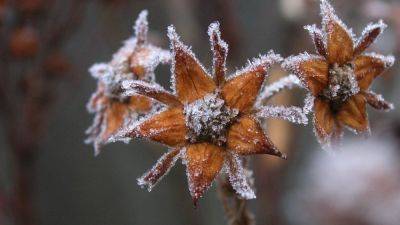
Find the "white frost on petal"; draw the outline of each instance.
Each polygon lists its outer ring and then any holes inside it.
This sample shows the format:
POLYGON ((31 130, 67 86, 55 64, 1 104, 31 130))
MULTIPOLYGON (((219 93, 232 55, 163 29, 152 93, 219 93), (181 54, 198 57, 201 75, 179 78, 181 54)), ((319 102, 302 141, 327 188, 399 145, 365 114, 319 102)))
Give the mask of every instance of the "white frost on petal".
POLYGON ((148 26, 148 19, 147 21, 148 11, 146 10, 142 10, 139 14, 139 15, 135 22, 135 26, 133 27, 135 32, 135 35, 137 39, 140 44, 144 44, 147 42, 148 26))
POLYGON ((320 4, 322 20, 322 26, 326 34, 329 34, 331 31, 328 30, 329 28, 328 24, 332 21, 336 22, 340 26, 346 31, 353 41, 354 44, 355 40, 355 35, 352 29, 348 28, 345 23, 342 22, 342 20, 340 20, 331 4, 330 4, 328 0, 321 0, 321 4, 320 4))
POLYGON ((181 157, 181 153, 176 154, 171 160, 170 156, 171 152, 167 152, 161 157, 158 160, 154 166, 144 174, 140 177, 137 180, 138 185, 142 187, 143 188, 147 187, 147 189, 149 192, 168 174, 172 167, 176 164, 177 160, 181 157), (147 176, 156 177, 156 180, 146 180, 147 176))
MULTIPOLYGON (((318 28, 316 24, 312 24, 314 25, 308 25, 304 26, 304 30, 305 28, 309 33, 314 43, 317 41, 315 41, 316 35, 318 35, 323 38, 322 39, 325 49, 326 47, 326 39, 327 41, 326 35, 322 30, 318 28)), ((318 52, 318 49, 317 50, 318 52)))
POLYGON ((388 68, 393 66, 395 62, 395 57, 392 55, 385 56, 374 52, 370 52, 372 53, 367 53, 363 54, 363 55, 378 59, 378 60, 382 61, 385 65, 385 68, 388 68))
POLYGON ((229 77, 229 79, 232 79, 240 75, 259 69, 260 67, 265 70, 265 71, 269 69, 273 64, 281 62, 283 59, 280 55, 275 53, 271 50, 272 51, 269 51, 267 55, 261 55, 257 58, 253 58, 252 62, 249 60, 246 66, 241 69, 236 71, 234 74, 229 77))
POLYGON ((262 106, 257 114, 257 116, 264 118, 278 118, 286 120, 293 123, 304 124, 305 126, 308 122, 308 118, 304 113, 302 108, 291 106, 292 107, 276 106, 262 106))
POLYGON ((225 169, 228 174, 229 180, 233 188, 240 197, 244 199, 255 199, 256 197, 255 193, 251 186, 251 182, 250 178, 251 176, 251 172, 244 168, 240 159, 236 154, 230 154, 227 158, 225 162, 225 169))
MULTIPOLYGON (((372 23, 368 24, 357 41, 356 44, 356 46, 359 46, 361 43, 370 33, 378 28, 379 28, 379 32, 378 36, 383 33, 383 32, 387 27, 387 25, 381 20, 377 23, 372 23)), ((375 38, 374 43, 376 40, 375 38)))
POLYGON ((188 55, 196 61, 196 62, 202 69, 207 75, 211 77, 207 70, 206 69, 200 62, 195 55, 191 48, 187 46, 181 41, 179 36, 176 32, 175 28, 173 25, 169 25, 167 29, 167 35, 170 41, 171 56, 172 60, 171 65, 171 75, 172 73, 171 79, 171 83, 172 87, 171 88, 174 92, 174 94, 176 94, 176 90, 175 69, 175 64, 176 52, 179 51, 183 52, 188 55))
POLYGON ((139 88, 146 93, 147 92, 153 93, 154 92, 164 93, 167 92, 163 87, 156 83, 150 83, 145 81, 139 80, 126 80, 122 82, 122 87, 123 91, 121 95, 125 97, 136 95, 141 93, 136 90, 139 88))
POLYGON ((310 93, 308 93, 304 101, 303 112, 306 116, 307 115, 313 110, 315 97, 310 93))
POLYGON ((305 52, 295 56, 290 56, 287 58, 285 60, 282 64, 282 67, 287 71, 293 72, 293 73, 299 77, 305 87, 307 87, 305 78, 306 74, 303 74, 302 70, 300 70, 300 67, 302 63, 313 60, 325 60, 322 56, 311 54, 305 52))
POLYGON ((210 40, 211 46, 211 50, 213 53, 213 73, 214 77, 216 73, 216 68, 215 68, 218 63, 217 60, 219 59, 215 56, 217 56, 217 52, 215 52, 214 47, 214 46, 218 46, 223 49, 222 50, 224 55, 222 56, 223 58, 223 65, 221 65, 224 70, 225 70, 224 73, 226 73, 226 62, 228 51, 229 50, 228 45, 225 41, 221 39, 220 25, 219 22, 215 22, 211 23, 208 29, 208 33, 210 40), (217 40, 214 40, 214 35, 215 35, 217 40))
POLYGON ((258 97, 256 105, 261 105, 263 101, 264 101, 270 98, 281 91, 285 89, 291 89, 294 87, 302 87, 302 85, 299 79, 296 75, 291 74, 288 76, 284 77, 270 85, 265 86, 258 97))

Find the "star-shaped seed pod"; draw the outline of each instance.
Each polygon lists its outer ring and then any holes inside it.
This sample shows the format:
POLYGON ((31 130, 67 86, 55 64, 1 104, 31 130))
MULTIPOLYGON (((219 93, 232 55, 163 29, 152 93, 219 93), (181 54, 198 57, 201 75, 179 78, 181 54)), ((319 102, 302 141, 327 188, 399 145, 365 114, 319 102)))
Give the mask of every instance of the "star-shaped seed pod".
POLYGON ((181 42, 173 26, 168 27, 168 36, 170 40, 173 56, 172 63, 172 88, 175 93, 170 93, 158 85, 150 84, 140 81, 124 81, 123 86, 126 90, 125 95, 140 94, 154 99, 166 105, 165 109, 134 124, 114 137, 111 141, 129 138, 143 138, 161 143, 170 147, 170 151, 163 155, 151 170, 138 179, 138 185, 147 186, 149 191, 167 173, 180 157, 186 166, 190 193, 195 204, 212 183, 221 170, 225 168, 232 186, 241 197, 247 199, 255 198, 255 194, 248 182, 240 157, 257 154, 268 154, 280 157, 287 158, 273 144, 264 132, 259 122, 258 110, 254 106, 265 79, 269 67, 273 64, 282 60, 280 56, 271 52, 252 61, 244 68, 238 71, 226 79, 226 60, 229 46, 221 39, 219 27, 219 23, 211 23, 208 32, 210 39, 213 56, 213 72, 211 77, 189 48, 181 42))
POLYGON ((147 38, 148 28, 147 11, 143 10, 139 15, 136 21, 134 29, 136 36, 125 41, 124 46, 113 55, 113 59, 108 63, 102 63, 93 65, 89 70, 93 77, 98 78, 98 86, 96 91, 92 96, 87 106, 89 112, 96 114, 93 124, 87 131, 88 136, 87 143, 93 143, 95 151, 95 155, 99 154, 101 146, 105 144, 109 138, 125 125, 127 120, 131 121, 137 119, 141 115, 150 112, 153 107, 152 99, 139 95, 126 97, 121 95, 122 91, 121 85, 124 80, 140 80, 146 82, 154 82, 154 69, 161 63, 166 63, 170 62, 170 55, 169 51, 163 50, 148 43, 147 38))
POLYGON ((388 110, 393 108, 392 104, 388 103, 380 96, 369 90, 372 82, 377 77, 386 69, 394 64, 394 56, 384 56, 374 53, 362 54, 387 27, 382 21, 368 25, 360 37, 356 40, 352 32, 337 16, 333 8, 327 0, 321 0, 322 30, 313 25, 305 27, 309 32, 314 42, 318 55, 304 53, 297 56, 292 56, 285 60, 283 67, 298 76, 314 97, 314 129, 320 143, 325 147, 332 147, 331 142, 338 143, 343 135, 343 126, 357 133, 369 133, 369 124, 366 109, 366 103, 379 110, 388 110))

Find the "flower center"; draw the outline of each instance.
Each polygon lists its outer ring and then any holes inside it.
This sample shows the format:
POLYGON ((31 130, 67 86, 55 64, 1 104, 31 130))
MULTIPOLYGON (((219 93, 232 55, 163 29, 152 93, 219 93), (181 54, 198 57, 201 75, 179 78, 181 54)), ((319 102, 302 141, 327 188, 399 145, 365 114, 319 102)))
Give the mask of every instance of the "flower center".
POLYGON ((238 114, 239 113, 237 109, 231 109, 225 105, 225 101, 218 97, 218 93, 209 94, 202 98, 192 103, 185 105, 184 110, 185 114, 186 124, 189 129, 189 132, 186 138, 192 143, 203 141, 207 141, 211 142, 220 146, 226 143, 226 133, 228 128, 238 114))
POLYGON ((339 110, 340 106, 350 97, 359 92, 359 88, 356 80, 354 70, 354 65, 351 63, 340 66, 337 64, 332 65, 329 70, 329 84, 327 88, 323 90, 322 95, 326 99, 330 100, 331 104, 332 110, 335 111, 339 110))

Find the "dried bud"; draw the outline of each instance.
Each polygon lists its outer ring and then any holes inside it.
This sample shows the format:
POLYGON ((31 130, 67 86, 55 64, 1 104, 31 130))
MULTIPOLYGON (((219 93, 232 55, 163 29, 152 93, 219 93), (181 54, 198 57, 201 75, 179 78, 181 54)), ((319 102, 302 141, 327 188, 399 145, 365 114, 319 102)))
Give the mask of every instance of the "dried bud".
POLYGON ((24 27, 15 29, 11 34, 9 44, 9 49, 12 56, 19 58, 26 58, 36 56, 34 55, 38 52, 39 46, 39 38, 38 34, 34 28, 26 26, 24 27))

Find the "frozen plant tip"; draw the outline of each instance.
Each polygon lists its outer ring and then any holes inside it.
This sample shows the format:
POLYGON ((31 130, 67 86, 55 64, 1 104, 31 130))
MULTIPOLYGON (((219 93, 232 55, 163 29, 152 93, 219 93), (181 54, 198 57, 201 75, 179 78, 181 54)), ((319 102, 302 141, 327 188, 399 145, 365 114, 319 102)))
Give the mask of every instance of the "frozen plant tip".
POLYGON ((195 204, 211 185, 221 170, 226 171, 233 188, 241 198, 248 199, 255 198, 255 194, 250 185, 245 171, 242 167, 241 156, 260 154, 269 154, 283 158, 287 157, 278 150, 264 132, 259 122, 255 102, 263 85, 268 70, 271 65, 282 60, 280 56, 271 52, 252 61, 245 67, 226 79, 226 61, 228 46, 220 37, 219 23, 212 23, 208 29, 213 57, 213 75, 209 75, 189 47, 182 43, 173 26, 168 27, 168 35, 173 56, 171 70, 173 83, 172 88, 174 92, 170 93, 157 85, 149 85, 140 81, 124 82, 125 94, 137 93, 156 100, 166 105, 164 109, 128 127, 117 135, 116 139, 135 138, 143 138, 167 145, 170 149, 156 164, 151 170, 138 179, 139 185, 146 186, 150 190, 170 169, 179 157, 186 166, 190 193, 195 204))
POLYGON ((374 93, 369 90, 373 80, 394 64, 394 56, 383 56, 375 53, 363 54, 364 50, 368 48, 383 31, 387 27, 382 21, 368 26, 357 41, 352 32, 337 16, 333 8, 327 0, 321 0, 322 30, 313 25, 305 27, 309 32, 314 42, 318 55, 304 53, 297 56, 292 56, 285 60, 282 67, 298 76, 304 85, 314 97, 313 107, 314 117, 314 128, 319 141, 325 147, 331 146, 332 141, 339 142, 343 134, 343 127, 347 127, 351 130, 358 133, 369 132, 369 124, 366 109, 366 103, 379 110, 389 110, 393 105, 385 101, 381 96, 374 93))
POLYGON ((150 112, 153 105, 152 100, 141 95, 126 96, 122 95, 122 82, 128 80, 140 80, 144 82, 154 82, 154 71, 159 63, 168 63, 170 59, 169 51, 163 50, 148 43, 147 40, 148 24, 147 19, 147 11, 143 10, 139 15, 134 28, 136 36, 125 41, 124 45, 114 56, 110 63, 102 63, 93 65, 89 70, 93 77, 98 80, 98 85, 97 90, 93 95, 88 103, 87 107, 90 112, 95 114, 93 125, 87 130, 88 137, 86 143, 93 143, 96 155, 99 154, 101 146, 105 144, 109 138, 113 135, 129 121, 135 120, 141 115, 150 112))

